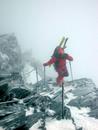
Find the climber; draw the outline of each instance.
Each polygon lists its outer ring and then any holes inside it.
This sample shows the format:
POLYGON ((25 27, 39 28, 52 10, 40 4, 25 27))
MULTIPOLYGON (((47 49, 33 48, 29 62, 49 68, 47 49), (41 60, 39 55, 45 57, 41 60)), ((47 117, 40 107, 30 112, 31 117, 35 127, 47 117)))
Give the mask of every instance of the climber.
POLYGON ((59 46, 56 47, 53 54, 51 59, 47 62, 42 65, 47 66, 53 64, 55 69, 58 74, 58 76, 56 80, 58 86, 59 84, 61 87, 62 82, 63 84, 64 77, 67 77, 69 75, 68 72, 66 64, 66 60, 73 61, 73 59, 69 54, 65 53, 64 54, 64 50, 66 47, 66 43, 68 39, 67 37, 65 40, 65 37, 63 37, 59 45, 59 46), (63 47, 61 47, 63 43, 64 43, 63 47))

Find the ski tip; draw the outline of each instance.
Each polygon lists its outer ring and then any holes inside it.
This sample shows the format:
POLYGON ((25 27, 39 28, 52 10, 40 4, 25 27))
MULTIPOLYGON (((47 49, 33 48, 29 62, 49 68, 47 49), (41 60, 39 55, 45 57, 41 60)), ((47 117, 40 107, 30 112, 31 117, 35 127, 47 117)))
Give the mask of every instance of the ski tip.
POLYGON ((60 48, 65 40, 65 37, 63 36, 59 44, 59 46, 60 48))

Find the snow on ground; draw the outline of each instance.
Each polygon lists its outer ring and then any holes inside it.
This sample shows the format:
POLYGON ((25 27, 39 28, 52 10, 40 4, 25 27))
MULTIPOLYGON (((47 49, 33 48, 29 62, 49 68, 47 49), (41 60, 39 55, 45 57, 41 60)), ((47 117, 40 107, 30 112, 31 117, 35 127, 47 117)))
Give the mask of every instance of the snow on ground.
POLYGON ((51 116, 53 116, 55 113, 56 112, 50 109, 48 109, 46 110, 48 115, 51 116))
MULTIPOLYGON (((77 128, 82 126, 83 128, 83 130, 98 130, 98 120, 94 118, 90 117, 89 117, 87 113, 91 111, 90 110, 89 108, 83 108, 79 109, 75 107, 73 107, 66 105, 70 108, 72 116, 74 119, 77 126, 77 128)), ((64 94, 65 92, 68 98, 66 99, 65 100, 65 104, 66 104, 73 99, 74 99, 77 97, 73 95, 75 94, 73 94, 69 91, 74 89, 74 87, 72 86, 67 86, 65 87, 64 88, 64 94)), ((57 129, 55 130, 63 130, 63 128, 62 127, 58 127, 60 125, 58 124, 62 122, 60 121, 54 121, 56 122, 52 121, 51 121, 48 126, 50 129, 50 130, 54 129, 53 130, 57 129), (56 128, 55 126, 56 124, 57 126, 56 128)), ((66 126, 65 129, 67 130, 66 126)), ((70 129, 71 128, 67 129, 70 130, 70 129)))
POLYGON ((34 111, 34 108, 30 107, 31 108, 26 109, 26 116, 32 115, 34 111))
POLYGON ((38 128, 40 125, 40 119, 37 123, 32 126, 29 130, 40 130, 38 128))
POLYGON ((56 93, 62 90, 61 89, 60 87, 54 87, 52 91, 48 92, 41 92, 40 95, 45 96, 50 96, 48 97, 53 98, 56 93))
POLYGON ((1 126, 0 129, 0 130, 4 130, 1 126))
POLYGON ((65 103, 66 104, 70 102, 71 100, 76 98, 78 96, 73 96, 75 95, 70 92, 69 91, 66 95, 68 98, 64 101, 65 103))
MULTIPOLYGON (((71 114, 74 119, 78 129, 78 127, 83 127, 83 130, 98 130, 98 120, 94 118, 90 117, 89 117, 87 113, 91 111, 90 110, 89 108, 83 108, 79 109, 75 107, 69 106, 67 104, 67 107, 69 107, 71 111, 71 114)), ((68 98, 69 99, 65 99, 64 103, 65 101, 65 105, 66 104, 73 99, 77 98, 75 97, 77 96, 73 96, 75 95, 70 92, 66 93, 66 94, 68 98)))
MULTIPOLYGON (((67 107, 69 107, 71 111, 71 114, 74 119, 75 123, 77 127, 78 128, 83 127, 83 130, 98 130, 98 119, 96 119, 88 116, 90 115, 86 114, 91 111, 90 110, 89 108, 83 108, 79 109, 76 107, 68 106, 67 104, 67 107)), ((55 119, 56 120, 48 120, 47 118, 46 125, 46 129, 49 130, 75 130, 75 128, 71 120, 59 120, 59 121, 55 119)), ((67 96, 68 98, 64 100, 65 104, 66 104, 73 99, 77 98, 75 97, 77 96, 73 96, 75 95, 71 93, 71 90, 75 89, 74 88, 73 86, 67 86, 65 87, 64 88, 64 92, 67 96)), ((43 92, 43 96, 44 94, 48 96, 53 97, 53 95, 59 91, 61 91, 61 88, 59 87, 54 87, 53 85, 53 93, 52 90, 49 94, 49 92, 43 92)), ((40 124, 38 121, 35 125, 30 128, 30 130, 38 130, 38 128, 40 125, 40 124)))
POLYGON ((46 122, 46 129, 49 130, 75 130, 74 125, 73 125, 71 120, 59 120, 61 121, 56 120, 52 120, 48 122, 46 122))
POLYGON ((94 118, 88 116, 87 113, 91 110, 88 108, 83 108, 79 109, 75 107, 70 107, 71 112, 73 119, 74 117, 75 122, 77 125, 78 126, 82 126, 83 128, 83 130, 98 130, 98 120, 94 118))
MULTIPOLYGON (((42 92, 40 94, 45 96, 49 96, 50 98, 53 98, 55 94, 59 92, 62 91, 62 87, 59 86, 52 86, 51 84, 49 86, 52 90, 51 92, 48 92, 46 91, 46 92, 42 92)), ((67 94, 70 91, 74 89, 73 86, 66 86, 64 87, 64 93, 66 93, 67 94)), ((68 97, 68 101, 70 101, 73 98, 73 99, 76 98, 72 93, 70 93, 70 98, 68 97), (72 95, 72 96, 71 96, 72 95)), ((68 95, 69 96, 69 95, 68 95)))
POLYGON ((71 86, 64 86, 64 92, 67 93, 69 91, 71 91, 75 89, 74 87, 70 85, 71 86))
MULTIPOLYGON (((24 70, 23 71, 24 75, 23 73, 25 80, 25 82, 29 84, 31 83, 34 84, 37 82, 37 78, 36 71, 33 67, 28 64, 26 64, 24 70)), ((38 74, 38 81, 42 80, 41 79, 41 78, 38 74)))
MULTIPOLYGON (((75 130, 74 125, 73 125, 71 120, 67 120, 63 119, 65 120, 59 120, 61 121, 55 120, 49 120, 51 121, 47 120, 46 123, 46 130, 75 130)), ((38 128, 40 125, 40 121, 37 122, 37 123, 30 128, 30 130, 40 130, 38 128)))

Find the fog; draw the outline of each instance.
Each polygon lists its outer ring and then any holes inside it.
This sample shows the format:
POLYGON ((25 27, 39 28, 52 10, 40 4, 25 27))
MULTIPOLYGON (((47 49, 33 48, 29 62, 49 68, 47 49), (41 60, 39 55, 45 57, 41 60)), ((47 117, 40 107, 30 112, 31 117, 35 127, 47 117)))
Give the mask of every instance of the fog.
MULTIPOLYGON (((54 49, 59 43, 60 39, 64 36, 68 36, 69 38, 68 42, 67 43, 67 47, 65 51, 73 56, 74 60, 72 64, 73 73, 74 79, 83 77, 92 78, 97 85, 98 85, 98 62, 97 58, 98 54, 98 50, 97 46, 98 40, 98 1, 96 0, 42 0, 0 0, 0 34, 9 33, 10 33, 14 32, 16 35, 18 39, 19 44, 21 45, 22 51, 31 50, 34 57, 38 59, 42 64, 50 58, 52 54, 54 49)), ((55 72, 52 68, 48 68, 47 66, 47 72, 50 76, 51 74, 55 76, 55 72)))

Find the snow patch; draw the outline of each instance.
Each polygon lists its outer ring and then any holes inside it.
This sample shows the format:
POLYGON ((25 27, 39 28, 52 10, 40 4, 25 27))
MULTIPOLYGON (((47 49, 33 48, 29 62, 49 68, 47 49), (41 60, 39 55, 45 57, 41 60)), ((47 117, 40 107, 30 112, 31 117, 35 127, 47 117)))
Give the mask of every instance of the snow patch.
POLYGON ((45 96, 50 96, 48 97, 53 98, 56 93, 62 90, 61 89, 60 87, 54 87, 52 91, 48 92, 41 92, 40 95, 45 96))
POLYGON ((73 125, 71 120, 59 120, 61 121, 56 120, 52 120, 48 122, 46 122, 46 129, 49 130, 75 130, 74 125, 73 125))
POLYGON ((39 121, 37 123, 32 126, 29 130, 40 130, 38 128, 41 124, 39 119, 39 121))
POLYGON ((6 130, 4 128, 0 127, 0 130, 6 130))
POLYGON ((67 104, 72 100, 76 98, 78 96, 74 96, 74 94, 69 92, 65 95, 69 98, 64 101, 65 103, 66 104, 67 104))
MULTIPOLYGON (((98 130, 98 120, 94 118, 90 117, 89 116, 87 113, 90 112, 90 108, 83 108, 79 109, 76 107, 74 107, 66 105, 66 106, 70 108, 72 117, 73 118, 77 128, 81 128, 80 127, 84 129, 82 130, 98 130)), ((49 130, 75 130, 75 126, 72 121, 73 120, 61 120, 59 121, 55 119, 53 120, 46 119, 46 129, 49 130)), ((75 99, 77 96, 74 95, 71 91, 75 89, 73 86, 65 86, 64 89, 64 95, 65 93, 68 98, 64 100, 65 104, 66 104, 73 99, 75 99)), ((50 86, 52 90, 53 91, 47 92, 43 92, 40 94, 45 95, 46 95, 50 97, 52 97, 57 93, 63 89, 60 87, 55 87, 51 85, 50 86)), ((38 130, 38 128, 40 125, 40 123, 38 122, 29 130, 38 130)), ((49 110, 49 113, 52 114, 53 114, 53 111, 49 110)))
POLYGON ((49 116, 53 116, 55 113, 56 112, 50 109, 47 109, 47 113, 49 116))
MULTIPOLYGON (((63 120, 57 121, 59 120, 47 120, 46 123, 46 130, 75 130, 75 129, 74 125, 73 125, 71 120, 63 120)), ((39 127, 41 123, 40 124, 40 120, 29 129, 31 130, 39 130, 38 127, 39 127)))
POLYGON ((77 126, 78 127, 83 127, 83 130, 98 130, 98 120, 94 118, 88 116, 88 114, 87 113, 91 110, 88 108, 83 108, 79 109, 75 107, 70 107, 71 112, 72 116, 74 119, 77 126))
POLYGON ((3 60, 9 60, 9 57, 5 54, 1 52, 0 51, 0 55, 3 60))
POLYGON ((26 116, 32 115, 34 111, 34 108, 29 107, 31 108, 26 109, 26 116))

